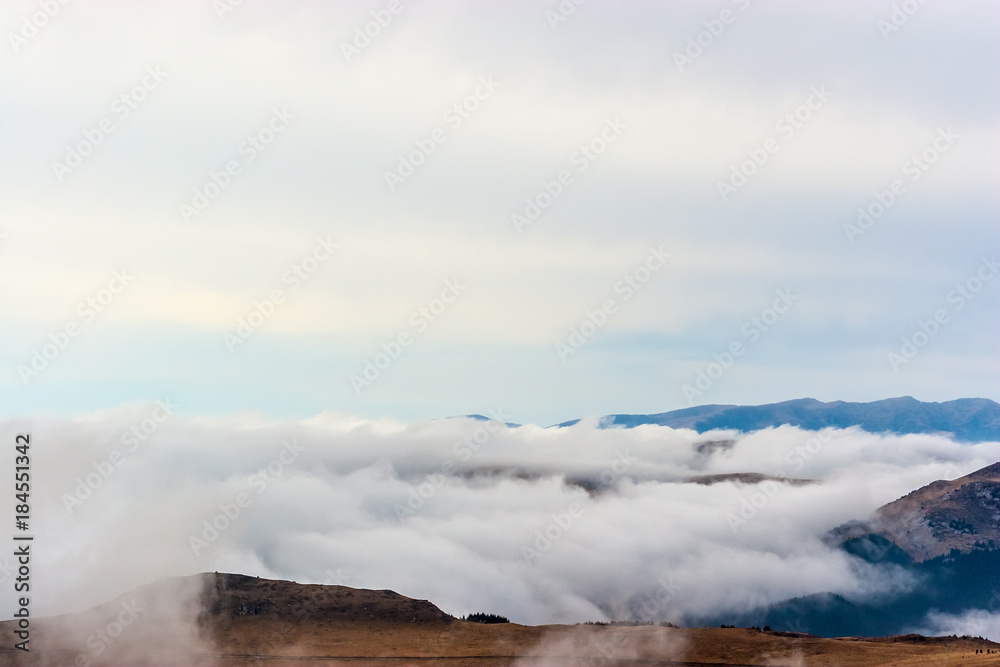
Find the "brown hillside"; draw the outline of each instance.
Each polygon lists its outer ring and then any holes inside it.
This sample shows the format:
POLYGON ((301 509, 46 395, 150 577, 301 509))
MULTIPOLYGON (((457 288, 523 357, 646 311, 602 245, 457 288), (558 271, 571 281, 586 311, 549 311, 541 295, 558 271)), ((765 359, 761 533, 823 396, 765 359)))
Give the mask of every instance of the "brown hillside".
MULTIPOLYGON (((500 667, 523 667, 549 665, 840 665, 846 667, 869 665, 1000 665, 1000 645, 982 640, 911 636, 876 639, 825 639, 802 634, 744 629, 684 629, 654 626, 525 626, 514 624, 483 625, 455 620, 427 601, 414 600, 389 591, 371 591, 335 586, 308 585, 228 574, 206 574, 162 580, 85 613, 32 620, 31 653, 12 651, 8 642, 0 650, 0 665, 16 667, 90 667, 174 665, 213 667, 332 665, 388 665, 500 667), (977 648, 996 652, 976 655, 977 648), (124 608, 139 611, 125 615, 124 608)), ((10 637, 13 622, 0 623, 3 637, 10 637)))
POLYGON ((949 553, 953 548, 967 553, 977 546, 1000 547, 1000 462, 952 481, 938 480, 880 508, 870 523, 873 532, 881 534, 907 552, 918 562, 949 553))

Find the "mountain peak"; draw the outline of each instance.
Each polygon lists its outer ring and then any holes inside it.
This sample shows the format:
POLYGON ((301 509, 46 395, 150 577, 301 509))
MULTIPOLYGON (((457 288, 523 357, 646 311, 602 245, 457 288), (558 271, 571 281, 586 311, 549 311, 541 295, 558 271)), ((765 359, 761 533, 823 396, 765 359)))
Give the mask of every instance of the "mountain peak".
POLYGON ((860 539, 875 533, 905 551, 916 563, 957 551, 965 554, 977 548, 1000 548, 1000 461, 972 473, 953 480, 937 480, 879 508, 871 521, 857 523, 837 529, 835 533, 843 540, 860 539))

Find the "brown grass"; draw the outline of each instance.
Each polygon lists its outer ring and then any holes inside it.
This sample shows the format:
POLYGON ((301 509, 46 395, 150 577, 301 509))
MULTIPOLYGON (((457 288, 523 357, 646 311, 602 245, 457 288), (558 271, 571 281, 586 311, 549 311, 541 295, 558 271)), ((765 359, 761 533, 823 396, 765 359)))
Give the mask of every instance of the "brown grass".
POLYGON ((193 598, 179 601, 187 620, 180 624, 176 610, 163 610, 164 590, 186 580, 167 580, 135 592, 147 609, 99 656, 86 645, 87 634, 106 627, 119 614, 120 600, 77 615, 32 620, 32 653, 10 651, 12 622, 0 623, 0 636, 6 638, 0 652, 0 666, 64 667, 80 658, 90 667, 173 665, 216 667, 287 667, 309 665, 392 665, 500 667, 655 665, 812 665, 855 667, 880 665, 917 666, 1000 665, 1000 644, 980 640, 910 636, 878 639, 825 639, 802 634, 714 628, 681 629, 655 626, 524 626, 516 624, 485 625, 454 620, 426 601, 408 599, 390 591, 370 591, 334 586, 310 586, 229 575, 202 575, 199 587, 190 587, 193 598), (990 649, 997 653, 975 655, 976 649, 990 649))

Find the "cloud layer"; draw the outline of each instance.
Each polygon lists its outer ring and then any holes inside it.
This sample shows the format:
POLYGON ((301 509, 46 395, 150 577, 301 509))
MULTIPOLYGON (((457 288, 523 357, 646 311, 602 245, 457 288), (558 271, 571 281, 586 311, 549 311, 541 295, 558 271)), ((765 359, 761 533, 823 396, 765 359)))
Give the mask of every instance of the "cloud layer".
POLYGON ((510 429, 497 422, 461 418, 424 422, 372 421, 328 412, 302 421, 270 421, 250 415, 221 419, 183 417, 168 405, 135 404, 75 419, 43 418, 2 421, 4 432, 31 432, 34 452, 35 614, 47 614, 84 609, 158 577, 208 571, 227 571, 307 582, 393 589, 407 596, 431 600, 453 615, 486 610, 529 624, 633 618, 675 621, 829 590, 858 600, 912 584, 891 569, 862 566, 822 543, 824 533, 936 479, 956 477, 1000 460, 1000 442, 961 446, 943 437, 874 435, 854 429, 805 432, 788 426, 744 435, 726 432, 704 433, 650 426, 633 429, 599 429, 593 420, 557 430, 528 426, 510 429), (744 472, 813 480, 811 484, 685 481, 694 477, 744 472))

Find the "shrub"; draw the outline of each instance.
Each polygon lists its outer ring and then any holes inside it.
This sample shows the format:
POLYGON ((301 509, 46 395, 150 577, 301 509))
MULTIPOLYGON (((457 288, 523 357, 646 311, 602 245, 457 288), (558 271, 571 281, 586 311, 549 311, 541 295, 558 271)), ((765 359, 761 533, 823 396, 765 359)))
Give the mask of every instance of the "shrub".
POLYGON ((487 613, 474 613, 461 617, 463 621, 487 624, 506 623, 510 623, 509 619, 503 616, 487 613))

